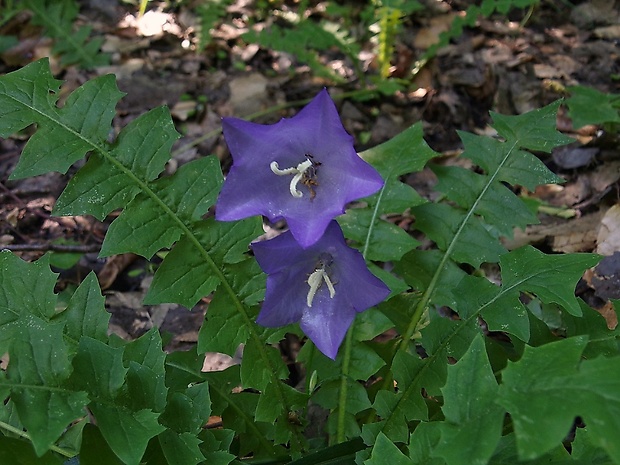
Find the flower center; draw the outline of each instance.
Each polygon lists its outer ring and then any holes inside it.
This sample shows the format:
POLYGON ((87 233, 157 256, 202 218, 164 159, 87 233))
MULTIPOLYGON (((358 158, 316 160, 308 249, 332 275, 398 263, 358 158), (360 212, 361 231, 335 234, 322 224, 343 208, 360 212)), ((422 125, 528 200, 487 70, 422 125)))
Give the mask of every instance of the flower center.
POLYGON ((330 255, 326 257, 320 257, 314 272, 309 275, 307 282, 310 288, 307 295, 307 306, 312 308, 312 303, 316 294, 316 293, 323 283, 325 283, 329 291, 330 298, 334 298, 336 293, 334 285, 331 280, 328 273, 332 259, 330 255))
POLYGON ((290 192, 293 197, 298 198, 303 197, 303 193, 297 187, 299 183, 304 185, 310 190, 310 198, 314 200, 316 193, 313 187, 318 186, 317 178, 317 167, 322 163, 314 161, 312 155, 306 153, 306 160, 300 163, 295 167, 280 169, 279 165, 276 161, 272 161, 270 164, 271 171, 278 176, 293 175, 289 187, 290 192))

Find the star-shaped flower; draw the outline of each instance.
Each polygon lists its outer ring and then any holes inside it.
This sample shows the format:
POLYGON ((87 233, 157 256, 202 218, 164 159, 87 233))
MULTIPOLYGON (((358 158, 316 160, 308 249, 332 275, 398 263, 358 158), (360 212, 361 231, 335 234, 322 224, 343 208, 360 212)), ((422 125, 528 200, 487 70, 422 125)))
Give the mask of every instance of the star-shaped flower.
POLYGON ((278 327, 299 321, 302 330, 326 356, 335 359, 340 345, 357 312, 361 312, 383 301, 390 292, 388 287, 369 271, 360 252, 347 246, 342 231, 336 222, 332 220, 321 238, 313 246, 303 249, 288 231, 271 240, 253 244, 254 254, 261 268, 268 275, 267 279, 265 300, 257 319, 258 324, 268 327, 278 327))
POLYGON ((353 139, 344 129, 334 104, 325 89, 295 116, 272 125, 261 125, 234 118, 223 118, 223 132, 233 159, 233 163, 219 196, 216 211, 216 219, 224 221, 233 221, 256 215, 263 215, 273 222, 282 218, 287 221, 290 231, 302 247, 308 247, 319 239, 332 219, 343 213, 347 203, 374 193, 382 187, 383 181, 378 172, 358 156, 353 146, 353 139))

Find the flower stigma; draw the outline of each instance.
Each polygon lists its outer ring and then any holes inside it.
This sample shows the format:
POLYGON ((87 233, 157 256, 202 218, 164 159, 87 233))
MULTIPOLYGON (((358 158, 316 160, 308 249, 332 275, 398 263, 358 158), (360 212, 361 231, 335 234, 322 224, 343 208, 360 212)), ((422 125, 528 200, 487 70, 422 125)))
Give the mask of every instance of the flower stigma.
POLYGON ((334 285, 331 280, 328 273, 329 267, 332 261, 331 255, 326 257, 320 257, 318 265, 314 272, 309 275, 307 282, 310 288, 307 295, 307 306, 311 308, 314 296, 324 281, 327 286, 329 291, 330 298, 334 298, 336 293, 334 285))
POLYGON ((289 189, 292 196, 296 198, 300 198, 303 197, 303 193, 297 187, 300 182, 308 188, 310 192, 310 198, 314 200, 316 193, 312 186, 318 186, 318 182, 316 180, 316 168, 322 163, 313 161, 311 155, 306 154, 306 160, 300 163, 295 167, 280 169, 278 162, 274 161, 270 162, 270 168, 273 173, 279 176, 294 175, 290 183, 289 189))

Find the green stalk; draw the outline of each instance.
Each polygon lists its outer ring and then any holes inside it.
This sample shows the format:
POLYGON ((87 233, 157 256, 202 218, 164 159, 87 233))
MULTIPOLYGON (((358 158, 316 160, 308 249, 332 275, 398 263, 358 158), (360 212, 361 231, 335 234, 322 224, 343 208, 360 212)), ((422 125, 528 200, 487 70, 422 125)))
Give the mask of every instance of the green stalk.
MULTIPOLYGON (((347 380, 349 376, 352 348, 353 334, 355 330, 355 324, 356 320, 354 319, 352 324, 348 331, 344 342, 340 389, 339 394, 338 410, 337 425, 336 442, 341 443, 345 441, 346 404, 348 391, 348 385, 347 380)), ((379 208, 386 188, 385 182, 381 189, 374 209, 370 224, 362 250, 362 254, 365 260, 374 228, 379 212, 379 208)))
MULTIPOLYGON (((29 434, 7 423, 0 421, 0 428, 32 442, 29 434)), ((64 456, 64 457, 71 458, 77 455, 73 452, 54 445, 51 445, 49 450, 64 456)))

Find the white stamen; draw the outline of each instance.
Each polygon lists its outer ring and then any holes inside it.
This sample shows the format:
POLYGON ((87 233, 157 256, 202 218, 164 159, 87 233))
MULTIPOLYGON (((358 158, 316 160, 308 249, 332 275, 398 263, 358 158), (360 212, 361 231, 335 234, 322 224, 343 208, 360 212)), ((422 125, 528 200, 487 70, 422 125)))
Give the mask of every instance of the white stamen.
POLYGON ((290 192, 293 197, 297 198, 301 198, 303 194, 299 189, 298 191, 297 186, 302 179, 305 173, 312 165, 312 161, 308 159, 305 161, 298 164, 297 167, 292 167, 284 169, 280 169, 278 164, 275 160, 270 163, 270 168, 275 175, 282 176, 286 175, 295 174, 294 175, 290 183, 290 192))
POLYGON ((310 287, 307 297, 307 306, 312 308, 312 303, 315 295, 318 290, 322 284, 324 280, 329 290, 330 298, 334 297, 336 292, 332 282, 324 268, 321 268, 314 271, 308 278, 307 282, 310 287))

